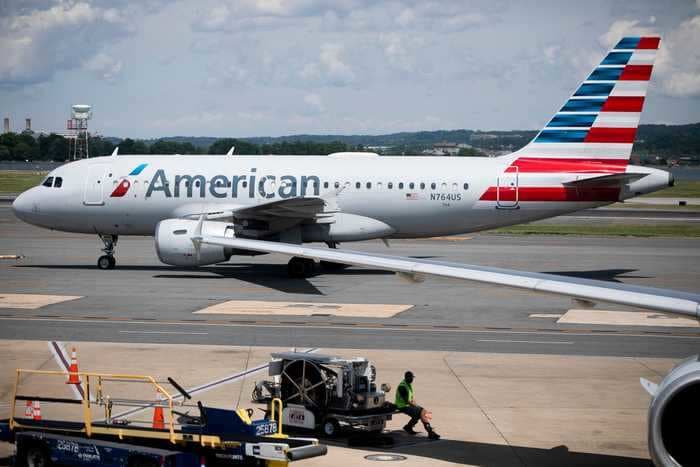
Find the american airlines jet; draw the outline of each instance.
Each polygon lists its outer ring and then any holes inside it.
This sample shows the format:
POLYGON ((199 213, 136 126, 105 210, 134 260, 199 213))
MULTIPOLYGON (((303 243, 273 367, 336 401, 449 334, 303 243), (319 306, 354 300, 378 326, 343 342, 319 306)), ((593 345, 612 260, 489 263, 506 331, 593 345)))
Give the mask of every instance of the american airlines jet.
POLYGON ((101 270, 115 268, 114 252, 119 235, 153 235, 157 255, 163 263, 179 266, 197 266, 223 262, 238 254, 280 253, 290 256, 289 275, 300 278, 312 274, 317 259, 327 270, 349 264, 389 269, 414 278, 421 274, 442 275, 568 295, 589 300, 601 300, 698 315, 698 297, 687 293, 652 290, 548 275, 361 253, 336 248, 339 243, 375 239, 417 238, 458 234, 523 223, 609 204, 672 186, 674 178, 665 171, 628 164, 660 38, 656 37, 625 37, 612 49, 532 141, 514 154, 493 158, 461 157, 381 157, 373 153, 337 153, 326 156, 189 156, 117 155, 81 160, 54 169, 40 185, 21 194, 12 205, 17 217, 29 223, 55 230, 98 234, 104 243, 104 254, 96 263, 101 270), (309 242, 325 242, 330 248, 303 246, 309 242))

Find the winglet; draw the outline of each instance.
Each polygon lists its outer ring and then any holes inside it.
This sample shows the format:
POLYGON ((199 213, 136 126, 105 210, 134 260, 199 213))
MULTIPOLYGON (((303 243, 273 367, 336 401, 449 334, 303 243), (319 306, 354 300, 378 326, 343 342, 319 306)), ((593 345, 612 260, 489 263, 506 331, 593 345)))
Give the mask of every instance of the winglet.
POLYGON ((226 156, 230 156, 233 155, 233 154, 235 150, 235 146, 232 146, 226 154, 226 156))
POLYGON ((116 146, 113 151, 111 155, 113 157, 118 155, 119 147, 120 146, 116 146))
POLYGON ((644 378, 640 378, 640 383, 645 390, 653 397, 657 394, 658 388, 658 384, 656 384, 644 378))

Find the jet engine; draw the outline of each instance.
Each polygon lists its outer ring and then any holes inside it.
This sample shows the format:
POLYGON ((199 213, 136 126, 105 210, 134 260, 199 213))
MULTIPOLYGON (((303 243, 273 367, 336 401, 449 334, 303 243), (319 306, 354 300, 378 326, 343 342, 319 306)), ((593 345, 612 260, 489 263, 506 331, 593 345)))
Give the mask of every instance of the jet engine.
MULTIPOLYGON (((228 261, 233 253, 233 249, 214 245, 202 244, 198 255, 191 239, 199 221, 184 219, 166 219, 157 224, 155 234, 155 244, 157 255, 162 263, 178 266, 199 266, 228 261)), ((202 234, 234 238, 234 225, 229 223, 213 221, 204 221, 202 227, 202 234)))
POLYGON ((700 449, 697 444, 697 432, 695 428, 700 414, 700 356, 696 355, 685 360, 675 367, 662 381, 658 386, 645 380, 641 380, 643 385, 652 395, 648 418, 648 437, 649 449, 653 462, 658 466, 683 466, 700 465, 700 449))

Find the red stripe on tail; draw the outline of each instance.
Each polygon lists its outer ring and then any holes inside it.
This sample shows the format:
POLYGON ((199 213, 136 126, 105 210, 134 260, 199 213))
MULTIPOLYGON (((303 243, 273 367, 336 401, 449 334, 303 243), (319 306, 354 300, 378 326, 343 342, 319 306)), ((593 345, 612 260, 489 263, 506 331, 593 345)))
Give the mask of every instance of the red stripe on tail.
POLYGON ((641 112, 644 101, 644 97, 622 96, 609 96, 601 110, 604 112, 608 111, 611 112, 641 112))
MULTIPOLYGON (((517 199, 521 202, 612 202, 619 200, 620 188, 616 187, 603 186, 599 187, 572 187, 557 186, 553 187, 519 187, 517 195, 517 199)), ((489 187, 485 193, 480 198, 481 201, 510 201, 512 202, 516 200, 516 190, 510 187, 504 188, 500 188, 500 194, 498 187, 489 187)))
POLYGON ((635 81, 649 81, 651 76, 652 70, 652 65, 626 65, 619 79, 619 80, 624 81, 632 80, 635 81))
POLYGON ((641 37, 636 49, 654 49, 654 50, 658 49, 660 38, 658 37, 641 37))
POLYGON ((635 138, 636 128, 614 128, 592 127, 589 131, 584 141, 586 143, 633 143, 635 138))
POLYGON ((553 158, 540 158, 536 157, 520 157, 505 171, 510 172, 515 172, 515 165, 520 173, 549 173, 553 172, 566 173, 617 173, 624 172, 628 163, 628 159, 584 158, 567 157, 553 158))

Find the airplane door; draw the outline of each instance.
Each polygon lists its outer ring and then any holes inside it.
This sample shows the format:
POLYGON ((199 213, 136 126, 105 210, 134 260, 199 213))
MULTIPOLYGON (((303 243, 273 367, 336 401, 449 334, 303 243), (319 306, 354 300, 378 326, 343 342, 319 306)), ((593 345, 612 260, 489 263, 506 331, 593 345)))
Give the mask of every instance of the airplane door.
POLYGON ((518 166, 512 166, 498 177, 497 190, 497 208, 513 209, 517 209, 519 201, 518 180, 518 166))
POLYGON ((104 191, 110 187, 105 187, 105 175, 108 167, 104 164, 96 164, 90 166, 88 170, 88 175, 85 182, 84 199, 84 205, 104 205, 104 191))

